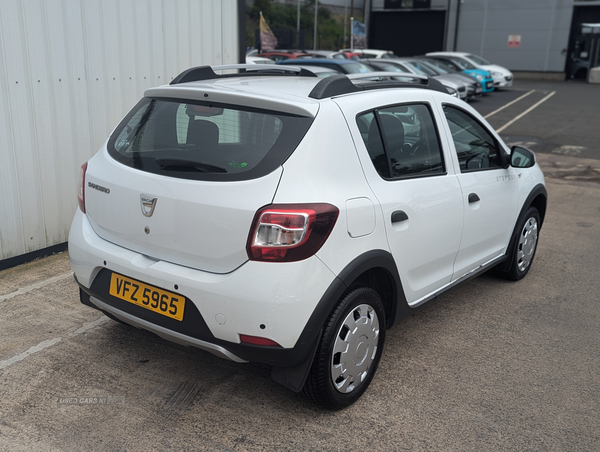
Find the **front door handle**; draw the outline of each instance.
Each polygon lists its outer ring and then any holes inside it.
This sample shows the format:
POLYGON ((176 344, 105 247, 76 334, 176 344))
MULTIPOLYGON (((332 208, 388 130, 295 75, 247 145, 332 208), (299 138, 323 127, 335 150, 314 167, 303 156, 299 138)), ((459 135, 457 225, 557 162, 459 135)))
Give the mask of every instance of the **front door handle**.
POLYGON ((392 223, 396 223, 408 220, 409 219, 407 214, 403 211, 399 210, 392 213, 391 219, 392 223))
POLYGON ((468 197, 468 202, 471 203, 477 202, 481 200, 480 199, 477 194, 473 193, 470 193, 468 197))

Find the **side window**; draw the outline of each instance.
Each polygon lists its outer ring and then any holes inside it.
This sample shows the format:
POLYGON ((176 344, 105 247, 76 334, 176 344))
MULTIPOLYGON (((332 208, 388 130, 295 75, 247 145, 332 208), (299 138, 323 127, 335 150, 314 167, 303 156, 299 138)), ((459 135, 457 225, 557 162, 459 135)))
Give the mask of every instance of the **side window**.
POLYGON ((445 114, 452 136, 456 150, 460 166, 461 172, 476 170, 493 169, 502 167, 498 153, 498 145, 493 137, 474 117, 460 109, 445 104, 444 109, 445 114))
POLYGON ((389 107, 362 114, 357 117, 357 123, 363 139, 375 168, 383 179, 422 176, 441 174, 445 172, 438 136, 430 111, 427 106, 420 104, 389 107))

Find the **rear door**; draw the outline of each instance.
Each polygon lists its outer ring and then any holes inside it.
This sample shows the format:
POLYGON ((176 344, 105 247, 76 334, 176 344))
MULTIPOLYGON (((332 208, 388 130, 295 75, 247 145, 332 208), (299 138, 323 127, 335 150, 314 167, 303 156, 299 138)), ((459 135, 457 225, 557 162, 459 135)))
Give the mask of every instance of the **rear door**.
POLYGON ((419 89, 418 101, 413 100, 399 89, 390 91, 370 93, 370 108, 353 105, 349 97, 337 99, 338 103, 345 112, 350 127, 356 137, 355 141, 365 174, 383 212, 388 243, 397 265, 407 300, 412 305, 418 305, 451 280, 455 258, 458 252, 463 224, 463 201, 460 186, 455 175, 448 171, 447 157, 443 152, 437 126, 433 118, 431 100, 423 101, 428 95, 419 89))

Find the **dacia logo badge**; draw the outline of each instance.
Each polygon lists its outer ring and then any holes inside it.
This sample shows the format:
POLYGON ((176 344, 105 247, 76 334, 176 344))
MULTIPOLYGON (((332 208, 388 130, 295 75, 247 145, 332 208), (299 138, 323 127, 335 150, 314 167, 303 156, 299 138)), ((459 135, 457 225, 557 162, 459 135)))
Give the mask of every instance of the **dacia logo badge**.
POLYGON ((157 197, 144 194, 140 194, 141 204, 141 208, 143 215, 147 217, 151 217, 154 211, 157 201, 157 197))

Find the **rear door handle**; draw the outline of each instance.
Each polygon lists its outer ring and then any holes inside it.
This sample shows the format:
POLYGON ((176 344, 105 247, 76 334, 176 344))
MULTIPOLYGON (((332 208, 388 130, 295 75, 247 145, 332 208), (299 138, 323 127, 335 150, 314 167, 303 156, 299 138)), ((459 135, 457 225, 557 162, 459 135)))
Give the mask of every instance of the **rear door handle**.
POLYGON ((391 219, 392 223, 396 223, 408 220, 408 216, 405 212, 400 210, 401 211, 396 211, 392 213, 391 219))
POLYGON ((471 203, 477 202, 481 200, 480 199, 477 194, 473 193, 470 193, 468 197, 468 202, 471 203))

